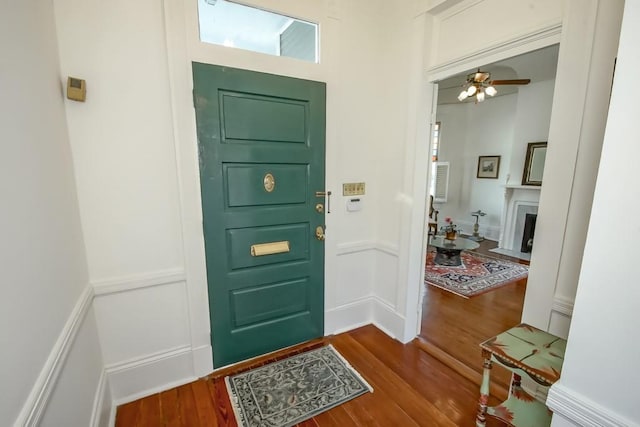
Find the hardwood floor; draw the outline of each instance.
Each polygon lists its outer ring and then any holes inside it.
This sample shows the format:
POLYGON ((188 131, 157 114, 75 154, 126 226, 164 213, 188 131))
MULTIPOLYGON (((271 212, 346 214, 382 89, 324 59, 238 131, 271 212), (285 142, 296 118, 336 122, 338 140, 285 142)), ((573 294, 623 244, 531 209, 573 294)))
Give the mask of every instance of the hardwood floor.
MULTIPOLYGON (((370 384, 374 391, 347 402, 297 425, 305 426, 473 426, 479 393, 478 387, 420 349, 415 341, 404 345, 392 339, 373 326, 366 326, 346 333, 330 337, 305 345, 304 349, 330 342, 370 384)), ((223 378, 227 371, 120 406, 117 411, 116 427, 155 426, 236 426, 223 378)), ((500 422, 489 418, 487 425, 491 427, 502 426, 500 422)), ((239 366, 238 370, 245 370, 247 364, 239 366)), ((303 349, 294 349, 293 354, 303 349)))
MULTIPOLYGON (((527 280, 523 279, 492 291, 466 299, 436 287, 427 285, 422 317, 421 337, 426 341, 426 350, 452 367, 456 361, 475 371, 478 380, 482 371, 482 361, 479 343, 519 323, 521 319, 527 280)), ((494 242, 486 240, 473 252, 524 264, 528 262, 488 251, 498 245, 494 242)), ((497 366, 492 374, 492 378, 497 386, 508 389, 510 374, 506 369, 497 366)))

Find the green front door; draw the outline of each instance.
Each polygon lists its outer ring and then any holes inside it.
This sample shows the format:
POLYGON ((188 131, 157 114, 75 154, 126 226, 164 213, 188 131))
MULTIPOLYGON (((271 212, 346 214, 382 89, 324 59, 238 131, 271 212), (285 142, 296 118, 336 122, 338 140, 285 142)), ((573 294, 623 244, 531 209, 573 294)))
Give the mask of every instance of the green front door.
POLYGON ((324 225, 324 213, 316 211, 316 203, 324 204, 324 199, 316 197, 315 192, 324 190, 325 120, 325 84, 320 83, 193 62, 194 93, 200 165, 201 191, 214 366, 219 367, 322 336, 324 321, 324 243, 316 237, 316 228, 324 225))

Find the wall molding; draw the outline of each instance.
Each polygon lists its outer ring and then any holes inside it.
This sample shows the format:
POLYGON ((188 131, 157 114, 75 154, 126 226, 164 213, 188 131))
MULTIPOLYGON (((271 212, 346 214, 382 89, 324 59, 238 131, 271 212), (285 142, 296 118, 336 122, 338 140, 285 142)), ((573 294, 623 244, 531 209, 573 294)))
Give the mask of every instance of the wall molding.
POLYGON ((379 241, 375 243, 375 245, 374 249, 378 251, 382 252, 395 257, 399 257, 399 249, 398 245, 390 242, 383 241, 379 241))
POLYGON ((484 48, 451 60, 446 61, 428 68, 427 73, 433 82, 434 81, 452 74, 454 68, 459 67, 463 69, 474 68, 468 64, 486 63, 490 56, 498 56, 504 53, 508 53, 510 57, 515 54, 514 50, 523 49, 530 52, 532 44, 544 42, 549 45, 554 44, 559 42, 562 29, 562 22, 554 22, 533 31, 528 32, 501 42, 499 42, 484 48))
POLYGON ((91 282, 95 295, 100 296, 129 291, 151 287, 177 283, 186 281, 186 274, 183 268, 170 269, 117 278, 104 279, 91 282))
POLYGON ((40 424, 41 418, 50 398, 51 394, 64 366, 66 360, 87 314, 92 304, 94 296, 93 287, 86 286, 76 303, 49 355, 15 422, 15 426, 36 426, 40 424))
POLYGON ((555 413, 581 426, 623 427, 637 426, 638 424, 624 418, 580 394, 572 390, 560 383, 556 383, 550 388, 546 403, 555 413))
MULTIPOLYGON (((97 393, 94 399, 90 423, 89 425, 92 427, 101 427, 102 415, 105 405, 105 398, 107 398, 107 405, 109 405, 111 398, 110 393, 108 389, 108 384, 106 370, 103 369, 101 372, 100 377, 98 382, 97 393)), ((110 405, 110 413, 113 408, 115 408, 115 405, 110 405)))
POLYGON ((573 314, 574 305, 574 301, 568 298, 561 296, 557 296, 553 298, 552 311, 571 317, 573 314))
POLYGON ((350 242, 340 243, 336 245, 336 255, 340 256, 344 255, 372 250, 376 248, 376 242, 372 240, 364 240, 360 241, 354 241, 350 242))
POLYGON ((336 253, 338 256, 368 251, 375 250, 397 257, 399 256, 399 249, 398 245, 390 242, 369 240, 364 240, 360 241, 355 241, 336 244, 336 253))

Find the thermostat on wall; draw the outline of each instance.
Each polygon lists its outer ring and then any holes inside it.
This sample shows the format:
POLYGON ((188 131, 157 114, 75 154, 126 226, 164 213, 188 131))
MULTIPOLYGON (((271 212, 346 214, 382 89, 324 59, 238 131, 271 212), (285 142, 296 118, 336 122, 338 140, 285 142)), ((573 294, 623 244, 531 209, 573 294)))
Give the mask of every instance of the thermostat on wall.
POLYGON ((362 210, 362 198, 349 198, 346 203, 347 211, 352 212, 358 211, 362 210))
POLYGON ((67 84, 67 98, 76 101, 85 102, 86 96, 86 84, 85 80, 72 77, 68 77, 67 84))

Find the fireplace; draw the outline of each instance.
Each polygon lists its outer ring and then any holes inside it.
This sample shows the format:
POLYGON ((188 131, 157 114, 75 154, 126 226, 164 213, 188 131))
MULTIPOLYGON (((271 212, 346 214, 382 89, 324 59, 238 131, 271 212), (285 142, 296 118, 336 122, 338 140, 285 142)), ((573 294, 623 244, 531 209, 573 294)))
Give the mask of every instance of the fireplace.
MULTIPOLYGON (((499 248, 516 253, 522 253, 521 250, 524 231, 526 223, 526 218, 528 214, 536 215, 538 211, 540 188, 539 186, 506 186, 500 237, 499 248)), ((523 253, 530 254, 530 249, 523 253)))
POLYGON ((525 213, 525 220, 524 229, 523 231, 520 251, 526 253, 531 252, 533 245, 533 241, 537 216, 537 214, 525 213))

